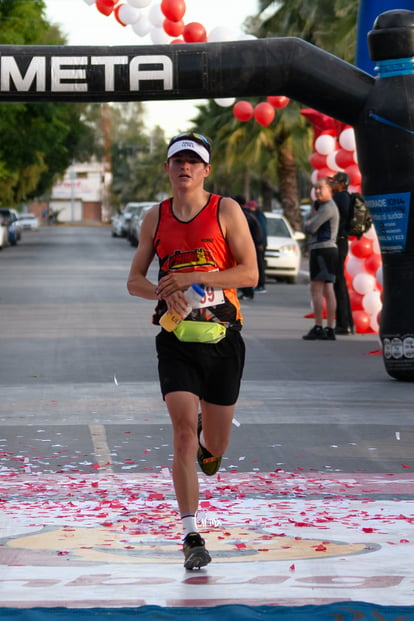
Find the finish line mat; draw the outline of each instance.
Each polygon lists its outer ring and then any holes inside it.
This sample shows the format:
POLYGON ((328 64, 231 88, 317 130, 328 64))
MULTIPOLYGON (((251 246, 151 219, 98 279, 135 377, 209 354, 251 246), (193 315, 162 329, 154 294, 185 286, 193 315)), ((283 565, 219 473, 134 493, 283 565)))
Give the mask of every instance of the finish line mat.
MULTIPOLYGON (((159 615, 178 613, 180 609, 243 605, 252 608, 251 613, 262 614, 260 607, 270 607, 268 614, 280 614, 291 607, 296 614, 301 606, 330 606, 340 602, 351 610, 356 602, 370 602, 378 606, 412 606, 414 601, 414 488, 411 474, 311 473, 224 473, 212 479, 200 475, 200 500, 199 525, 213 559, 211 564, 199 571, 189 572, 183 569, 182 538, 172 483, 167 470, 162 474, 108 474, 100 471, 93 475, 18 475, 7 473, 0 475, 0 620, 13 611, 16 621, 37 621, 36 609, 72 609, 90 619, 94 608, 117 621, 136 611, 154 613, 149 607, 160 606, 159 615)), ((336 618, 345 620, 365 618, 350 612, 340 612, 336 618)))
MULTIPOLYGON (((361 602, 352 602, 321 606, 306 606, 294 608, 261 606, 255 607, 250 607, 242 605, 229 605, 206 608, 192 608, 190 614, 191 619, 202 621, 270 621, 408 621, 414 620, 414 607, 406 606, 399 606, 387 607, 361 602)), ((2 609, 1 614, 2 621, 75 621, 93 621, 99 619, 106 621, 129 621, 134 618, 140 621, 175 621, 189 618, 189 608, 163 608, 155 606, 146 606, 141 608, 119 609, 108 609, 70 610, 61 608, 21 610, 11 609, 2 609)))

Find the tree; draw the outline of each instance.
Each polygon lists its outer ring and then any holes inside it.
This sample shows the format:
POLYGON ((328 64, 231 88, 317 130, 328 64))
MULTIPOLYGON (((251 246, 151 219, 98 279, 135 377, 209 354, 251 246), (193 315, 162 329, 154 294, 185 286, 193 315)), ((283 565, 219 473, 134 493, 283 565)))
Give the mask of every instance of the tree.
MULTIPOLYGON (((215 138, 215 150, 218 155, 218 169, 212 178, 217 185, 218 179, 243 179, 244 194, 249 194, 255 179, 260 179, 261 192, 264 197, 263 188, 273 188, 278 184, 283 211, 294 228, 299 229, 302 224, 299 206, 300 189, 303 171, 307 171, 308 181, 305 195, 310 192, 308 158, 311 152, 312 129, 300 114, 300 102, 291 102, 288 107, 278 112, 275 120, 268 128, 262 128, 253 121, 242 123, 235 121, 228 112, 221 112, 210 102, 209 107, 200 109, 200 115, 194 120, 199 128, 203 125, 210 129, 215 138), (215 120, 210 120, 210 115, 216 114, 215 120)), ((353 60, 357 15, 357 1, 331 0, 260 0, 260 15, 249 19, 249 31, 254 30, 259 37, 284 36, 296 36, 306 40, 349 61, 353 60)))
POLYGON ((144 123, 143 106, 141 102, 131 102, 127 103, 115 104, 110 105, 111 166, 113 178, 112 187, 112 201, 114 205, 120 206, 130 201, 145 201, 156 200, 158 195, 167 192, 169 185, 162 163, 164 161, 167 147, 164 132, 160 127, 154 128, 149 136, 146 132, 144 123))
MULTIPOLYGON (((78 155, 86 156, 85 150, 78 150, 83 138, 90 130, 82 121, 82 112, 86 106, 80 104, 50 103, 35 104, 7 103, 0 105, 0 131, 2 138, 0 145, 0 203, 11 205, 41 195, 49 190, 58 175, 62 175, 73 159, 78 155)), ((45 0, 8 0, 0 3, 0 40, 2 44, 28 45, 45 44, 61 44, 65 41, 57 26, 48 23, 45 16, 45 0)), ((84 145, 92 143, 84 140, 84 145)))
MULTIPOLYGON (((295 36, 307 41, 350 62, 354 61, 358 4, 358 0, 259 0, 260 13, 268 15, 258 26, 257 31, 258 36, 264 37, 287 36, 295 36), (270 11, 274 6, 274 12, 270 11)), ((294 227, 298 224, 300 215, 295 207, 294 163, 299 153, 307 143, 310 154, 309 135, 300 116, 300 108, 289 106, 293 115, 283 127, 279 127, 276 138, 279 142, 279 175, 283 209, 290 222, 294 227), (301 127, 305 129, 303 136, 303 145, 300 141, 295 144, 293 134, 295 128, 301 127)))
POLYGON ((279 196, 284 213, 296 231, 302 228, 302 222, 299 206, 298 170, 297 165, 308 166, 308 157, 311 147, 311 132, 304 119, 298 113, 299 106, 292 101, 286 109, 277 111, 276 120, 268 127, 264 128, 253 120, 242 123, 235 119, 230 108, 221 108, 211 101, 205 106, 199 106, 200 113, 193 121, 198 129, 214 137, 214 165, 211 180, 216 191, 232 195, 242 192, 247 198, 262 196, 264 208, 271 209, 271 201, 275 194, 279 196))
POLYGON ((331 53, 349 62, 354 62, 357 20, 359 0, 259 0, 259 12, 267 17, 259 24, 257 32, 258 36, 265 37, 290 36, 298 37, 331 53))

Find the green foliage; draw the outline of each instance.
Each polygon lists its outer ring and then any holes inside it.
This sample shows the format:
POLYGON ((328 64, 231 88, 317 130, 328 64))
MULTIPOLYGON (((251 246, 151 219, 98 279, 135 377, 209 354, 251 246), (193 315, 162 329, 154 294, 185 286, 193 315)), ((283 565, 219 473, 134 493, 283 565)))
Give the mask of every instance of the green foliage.
POLYGON ((257 34, 261 37, 271 37, 294 36, 305 40, 349 62, 354 62, 357 19, 359 0, 259 0, 260 11, 265 12, 266 17, 258 29, 257 34))
MULTIPOLYGON (((88 144, 84 138, 86 134, 90 138, 90 128, 81 121, 85 106, 78 104, 52 103, 26 104, 15 103, 0 104, 0 133, 2 137, 0 144, 0 203, 10 205, 41 195, 49 190, 58 176, 62 175, 75 157, 86 159, 91 155, 93 142, 89 141, 89 148, 82 151, 81 146, 88 144)), ((0 0, 0 44, 29 45, 52 44, 56 45, 64 43, 64 38, 57 27, 48 23, 45 16, 45 0, 0 0)))
MULTIPOLYGON (((45 40, 46 36, 50 36, 50 27, 46 20, 44 12, 46 7, 44 0, 2 0, 0 3, 0 39, 2 44, 24 45, 29 44, 45 44, 45 40)), ((55 43, 62 43, 61 37, 60 40, 52 41, 55 43)), ((53 34, 57 35, 56 29, 53 34)))
POLYGON ((130 201, 148 201, 155 200, 160 193, 169 192, 169 183, 163 167, 163 162, 165 161, 167 144, 163 130, 157 126, 148 136, 144 125, 143 106, 141 102, 130 102, 110 105, 110 154, 113 179, 112 186, 112 205, 121 206, 130 201))

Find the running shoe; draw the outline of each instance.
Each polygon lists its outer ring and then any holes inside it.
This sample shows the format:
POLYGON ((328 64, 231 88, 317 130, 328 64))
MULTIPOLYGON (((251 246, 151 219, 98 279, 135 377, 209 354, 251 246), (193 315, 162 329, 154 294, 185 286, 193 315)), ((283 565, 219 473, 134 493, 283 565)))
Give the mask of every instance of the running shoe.
POLYGON ((198 532, 193 532, 186 535, 183 542, 183 551, 185 559, 184 564, 185 569, 191 570, 195 569, 199 569, 212 561, 209 553, 205 547, 205 541, 198 532))
MULTIPOLYGON (((198 462, 201 469, 206 475, 211 476, 217 473, 220 467, 222 458, 221 456, 217 457, 213 456, 206 448, 201 445, 199 440, 199 449, 198 447, 197 458, 198 462)), ((198 415, 198 423, 197 434, 199 439, 202 429, 202 416, 200 412, 198 415)))
POLYGON ((305 340, 327 340, 327 338, 326 334, 324 330, 321 326, 317 326, 315 325, 307 334, 302 337, 305 340))
POLYGON ((335 332, 333 328, 328 327, 324 328, 324 329, 327 341, 328 340, 336 340, 335 332))

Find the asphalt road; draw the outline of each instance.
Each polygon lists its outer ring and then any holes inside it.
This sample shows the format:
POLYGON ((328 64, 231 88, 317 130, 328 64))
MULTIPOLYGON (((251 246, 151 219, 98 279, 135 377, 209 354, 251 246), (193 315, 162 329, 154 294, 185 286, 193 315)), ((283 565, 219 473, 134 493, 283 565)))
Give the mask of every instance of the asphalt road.
MULTIPOLYGON (((0 472, 15 471, 24 473, 93 472, 97 465, 111 472, 156 472, 172 464, 171 426, 158 387, 154 346, 155 327, 150 323, 153 303, 128 296, 125 284, 134 249, 123 239, 112 238, 109 228, 57 226, 25 233, 20 245, 0 252, 0 472)), ((246 368, 230 448, 223 462, 224 471, 252 472, 293 471, 393 473, 408 472, 414 467, 413 385, 392 380, 385 372, 376 335, 356 335, 338 338, 335 342, 304 342, 301 337, 311 326, 308 283, 293 285, 269 282, 267 294, 256 295, 255 301, 242 303, 245 325, 243 332, 247 348, 246 368)))

